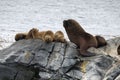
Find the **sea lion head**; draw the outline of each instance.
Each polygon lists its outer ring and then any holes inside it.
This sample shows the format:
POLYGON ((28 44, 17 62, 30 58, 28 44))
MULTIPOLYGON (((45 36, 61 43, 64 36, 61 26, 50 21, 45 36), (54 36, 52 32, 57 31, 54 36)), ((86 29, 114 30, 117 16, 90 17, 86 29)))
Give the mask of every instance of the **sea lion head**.
POLYGON ((75 27, 79 25, 79 23, 72 19, 67 19, 69 20, 65 20, 63 21, 63 25, 65 28, 74 27, 75 27))
POLYGON ((75 31, 86 32, 84 30, 78 22, 73 19, 67 19, 69 20, 64 20, 63 23, 63 25, 66 30, 70 30, 75 31))
POLYGON ((19 33, 15 35, 15 41, 17 41, 22 40, 26 38, 26 34, 24 33, 19 33))

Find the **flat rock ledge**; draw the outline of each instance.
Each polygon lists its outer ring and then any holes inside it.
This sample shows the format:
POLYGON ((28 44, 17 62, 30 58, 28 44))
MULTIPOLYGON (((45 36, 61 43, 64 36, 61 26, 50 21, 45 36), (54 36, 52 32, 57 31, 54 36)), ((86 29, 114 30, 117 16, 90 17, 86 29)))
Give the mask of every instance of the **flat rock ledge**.
POLYGON ((11 46, 0 51, 0 54, 2 54, 6 57, 1 60, 0 65, 0 80, 120 80, 120 62, 118 58, 118 57, 111 56, 110 54, 114 54, 109 50, 113 51, 111 47, 115 47, 116 52, 115 54, 117 54, 118 47, 120 46, 120 38, 116 38, 114 39, 108 40, 108 45, 104 47, 96 49, 94 48, 89 49, 89 51, 96 53, 98 55, 91 57, 81 57, 79 54, 78 50, 76 48, 78 47, 73 43, 69 42, 65 43, 55 42, 50 43, 46 43, 42 41, 37 39, 25 40, 18 41, 12 44, 11 46), (109 51, 109 52, 108 54, 107 51, 109 51))

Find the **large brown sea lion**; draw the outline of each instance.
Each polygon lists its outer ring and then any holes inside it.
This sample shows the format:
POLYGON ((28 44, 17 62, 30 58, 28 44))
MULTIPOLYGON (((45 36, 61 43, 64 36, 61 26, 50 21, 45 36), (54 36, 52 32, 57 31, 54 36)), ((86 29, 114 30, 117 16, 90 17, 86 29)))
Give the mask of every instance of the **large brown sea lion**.
POLYGON ((78 22, 72 19, 67 19, 69 20, 64 20, 63 23, 63 25, 67 33, 69 40, 77 45, 80 49, 79 50, 81 55, 85 57, 93 56, 96 54, 88 52, 87 49, 91 47, 97 47, 98 46, 97 41, 97 39, 92 35, 86 32, 81 26, 78 22))

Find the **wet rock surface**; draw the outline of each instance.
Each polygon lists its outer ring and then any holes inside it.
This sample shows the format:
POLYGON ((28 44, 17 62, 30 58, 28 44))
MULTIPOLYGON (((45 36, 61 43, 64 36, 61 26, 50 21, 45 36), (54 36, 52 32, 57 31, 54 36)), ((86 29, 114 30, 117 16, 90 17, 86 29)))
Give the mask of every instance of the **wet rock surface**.
POLYGON ((1 61, 0 66, 0 80, 118 80, 120 79, 119 74, 120 76, 120 67, 119 60, 117 60, 114 58, 108 55, 102 54, 102 52, 98 54, 96 53, 98 55, 91 57, 81 57, 76 48, 78 47, 73 43, 69 42, 65 43, 55 42, 50 43, 46 43, 40 40, 36 39, 33 39, 29 40, 23 40, 16 42, 9 47, 0 51, 0 54, 4 54, 7 55, 6 58, 1 61))

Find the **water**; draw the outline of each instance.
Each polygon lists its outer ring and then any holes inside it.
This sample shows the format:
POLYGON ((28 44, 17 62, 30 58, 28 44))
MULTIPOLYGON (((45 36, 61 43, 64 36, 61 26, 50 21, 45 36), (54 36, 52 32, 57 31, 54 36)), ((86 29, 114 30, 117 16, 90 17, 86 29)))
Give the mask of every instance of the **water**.
POLYGON ((66 33, 63 27, 63 20, 68 19, 74 19, 78 21, 83 27, 86 31, 94 35, 100 35, 108 39, 115 37, 120 36, 120 4, 120 0, 23 0, 0 0, 0 39, 1 37, 0 46, 1 48, 5 48, 6 47, 12 43, 15 42, 14 39, 15 34, 19 32, 28 32, 30 29, 34 27, 39 29, 40 31, 45 30, 51 30, 55 32, 55 31, 60 30, 64 32, 66 39, 67 37, 66 33))

